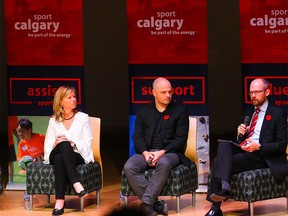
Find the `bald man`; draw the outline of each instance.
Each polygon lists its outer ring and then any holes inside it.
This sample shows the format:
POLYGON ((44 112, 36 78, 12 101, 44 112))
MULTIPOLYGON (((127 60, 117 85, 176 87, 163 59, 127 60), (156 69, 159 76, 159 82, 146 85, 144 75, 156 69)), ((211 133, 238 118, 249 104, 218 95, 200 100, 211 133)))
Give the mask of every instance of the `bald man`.
POLYGON ((159 201, 158 197, 165 185, 170 172, 173 168, 181 163, 190 166, 191 162, 184 154, 187 141, 189 125, 189 118, 186 107, 172 101, 172 87, 170 82, 164 78, 160 77, 154 80, 152 90, 154 98, 153 102, 144 106, 139 112, 136 117, 133 139, 136 154, 129 158, 124 166, 124 171, 129 183, 133 190, 141 201, 140 207, 149 215, 153 216, 159 214, 168 215, 167 204, 163 201, 159 201), (144 177, 143 172, 148 169, 155 169, 155 172, 149 181, 144 177))

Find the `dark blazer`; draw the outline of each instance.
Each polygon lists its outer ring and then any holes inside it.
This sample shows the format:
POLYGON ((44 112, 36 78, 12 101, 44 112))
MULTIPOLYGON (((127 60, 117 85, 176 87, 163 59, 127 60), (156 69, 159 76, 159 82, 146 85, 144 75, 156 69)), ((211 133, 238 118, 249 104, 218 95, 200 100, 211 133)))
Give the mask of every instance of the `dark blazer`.
MULTIPOLYGON (((162 141, 164 145, 164 149, 168 153, 177 153, 180 159, 185 165, 190 166, 191 162, 184 154, 186 148, 189 126, 189 117, 187 112, 187 108, 183 105, 174 103, 175 102, 171 101, 166 110, 165 115, 169 119, 164 120, 164 124, 165 129, 162 134, 162 141)), ((136 119, 133 137, 134 145, 136 153, 140 154, 144 151, 149 151, 151 147, 152 139, 155 123, 155 115, 157 110, 154 101, 142 107, 137 114, 136 119)))
MULTIPOLYGON (((281 179, 288 175, 288 166, 286 157, 287 157, 286 153, 287 143, 287 116, 282 109, 269 104, 266 111, 260 133, 259 142, 261 144, 261 148, 259 151, 261 155, 264 159, 276 179, 280 180, 281 179)), ((245 116, 249 116, 251 120, 254 111, 253 108, 247 112, 245 116)), ((245 139, 247 135, 242 138, 245 139)))

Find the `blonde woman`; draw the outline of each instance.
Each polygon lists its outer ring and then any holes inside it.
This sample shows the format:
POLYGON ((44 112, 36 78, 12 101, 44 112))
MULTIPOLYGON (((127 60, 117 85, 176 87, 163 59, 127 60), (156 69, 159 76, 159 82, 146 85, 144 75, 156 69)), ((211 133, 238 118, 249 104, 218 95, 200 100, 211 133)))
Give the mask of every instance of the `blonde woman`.
POLYGON ((77 104, 76 91, 73 87, 62 86, 55 93, 53 105, 53 116, 50 118, 48 127, 45 138, 44 149, 44 163, 54 165, 55 181, 55 193, 56 203, 52 215, 61 215, 64 213, 66 184, 69 183, 73 186, 76 192, 81 199, 86 193, 86 191, 80 182, 80 178, 76 170, 77 165, 92 162, 94 161, 92 149, 92 133, 89 120, 89 116, 85 113, 81 112, 76 109, 77 104))

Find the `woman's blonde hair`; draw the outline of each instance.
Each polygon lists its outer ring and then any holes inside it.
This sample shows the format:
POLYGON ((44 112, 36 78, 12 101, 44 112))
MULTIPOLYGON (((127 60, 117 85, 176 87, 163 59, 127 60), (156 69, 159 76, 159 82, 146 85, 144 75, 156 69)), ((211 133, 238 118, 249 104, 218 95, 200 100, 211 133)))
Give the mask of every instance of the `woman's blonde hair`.
MULTIPOLYGON (((64 116, 64 110, 61 104, 61 103, 63 99, 64 98, 72 92, 74 92, 76 95, 76 91, 74 87, 66 86, 63 86, 59 87, 55 94, 53 104, 53 113, 56 121, 59 122, 63 120, 64 116)), ((74 110, 74 112, 77 112, 77 110, 74 110)))

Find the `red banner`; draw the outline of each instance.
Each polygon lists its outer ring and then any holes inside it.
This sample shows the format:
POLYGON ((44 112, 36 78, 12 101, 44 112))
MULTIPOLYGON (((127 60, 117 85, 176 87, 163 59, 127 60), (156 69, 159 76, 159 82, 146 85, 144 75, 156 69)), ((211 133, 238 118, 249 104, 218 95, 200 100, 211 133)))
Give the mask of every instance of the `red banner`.
POLYGON ((83 66, 83 38, 82 15, 82 1, 76 0, 63 1, 61 0, 56 1, 46 0, 33 0, 19 1, 5 0, 6 35, 7 57, 7 65, 58 65, 83 66))
POLYGON ((287 0, 276 0, 278 1, 268 0, 265 1, 261 0, 239 0, 240 8, 241 38, 242 66, 243 84, 243 96, 244 94, 243 103, 245 108, 251 105, 250 99, 247 93, 251 81, 256 78, 266 78, 270 83, 270 87, 271 93, 269 97, 269 103, 273 104, 288 111, 288 99, 287 101, 288 89, 287 83, 288 75, 288 42, 287 38, 288 34, 288 4, 287 0))
POLYGON ((287 0, 269 0, 265 1, 261 0, 241 0, 240 3, 241 29, 242 62, 243 63, 283 63, 288 61, 287 51, 288 49, 288 42, 287 38, 288 34, 288 7, 287 0))
POLYGON ((158 1, 150 0, 141 1, 137 0, 127 0, 128 32, 128 36, 129 64, 195 64, 207 64, 208 59, 207 44, 207 10, 206 1, 200 0, 187 1, 171 0, 156 0, 158 1))

